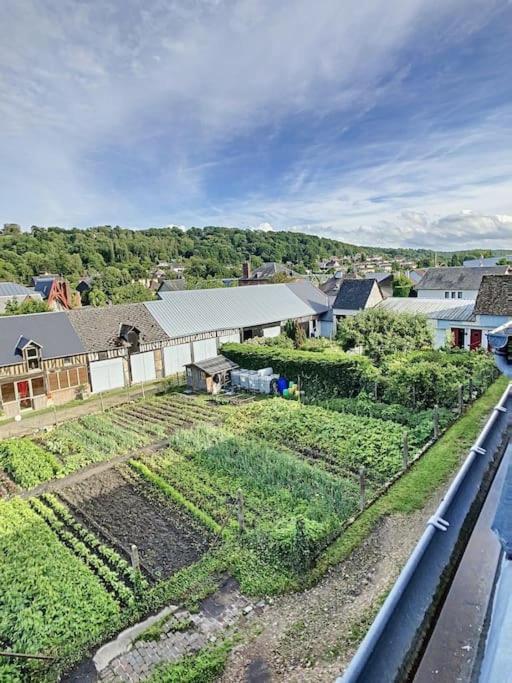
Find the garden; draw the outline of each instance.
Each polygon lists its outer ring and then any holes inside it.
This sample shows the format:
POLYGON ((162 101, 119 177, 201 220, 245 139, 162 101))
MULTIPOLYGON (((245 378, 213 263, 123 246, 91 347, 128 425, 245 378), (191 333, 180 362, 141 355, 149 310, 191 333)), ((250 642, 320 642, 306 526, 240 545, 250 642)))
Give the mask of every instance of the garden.
POLYGON ((0 464, 5 497, 0 502, 0 581, 0 646, 1 650, 44 656, 46 660, 0 659, 0 680, 56 680, 61 671, 126 626, 170 602, 193 606, 217 588, 225 575, 233 575, 246 595, 259 596, 304 588, 330 548, 341 540, 367 502, 379 496, 458 416, 462 408, 483 393, 495 376, 486 354, 433 351, 407 351, 387 357, 379 364, 328 348, 312 350, 251 345, 229 346, 227 351, 246 367, 267 365, 311 379, 300 402, 276 398, 255 398, 239 405, 174 392, 131 403, 60 425, 47 433, 0 442, 0 464), (433 366, 442 368, 434 392, 428 378, 433 366), (104 462, 101 472, 89 469, 104 462), (50 481, 55 493, 45 490, 50 481), (328 389, 335 380, 337 391, 328 389))

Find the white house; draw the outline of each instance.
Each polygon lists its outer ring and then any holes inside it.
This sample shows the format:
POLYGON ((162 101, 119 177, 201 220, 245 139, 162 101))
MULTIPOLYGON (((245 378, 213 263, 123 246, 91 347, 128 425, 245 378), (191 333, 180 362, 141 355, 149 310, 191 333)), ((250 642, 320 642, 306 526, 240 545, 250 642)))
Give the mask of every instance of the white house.
POLYGON ((418 298, 433 299, 461 299, 475 301, 477 297, 482 279, 485 275, 495 275, 506 274, 508 270, 507 266, 493 267, 470 268, 462 267, 447 267, 429 268, 422 278, 415 286, 418 298))

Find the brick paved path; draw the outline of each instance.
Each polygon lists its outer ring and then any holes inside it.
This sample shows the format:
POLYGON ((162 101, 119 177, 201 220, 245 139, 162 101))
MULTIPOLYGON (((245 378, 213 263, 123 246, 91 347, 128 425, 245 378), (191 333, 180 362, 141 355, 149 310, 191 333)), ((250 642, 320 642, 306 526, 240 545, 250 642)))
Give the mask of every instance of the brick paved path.
POLYGON ((105 683, 139 683, 147 678, 156 665, 165 662, 173 662, 200 649, 221 637, 224 631, 235 624, 240 617, 251 612, 253 607, 246 598, 241 595, 234 581, 230 579, 216 594, 203 601, 200 611, 194 615, 183 609, 175 607, 158 640, 148 642, 141 640, 134 643, 129 651, 118 656, 99 672, 99 680, 105 683), (172 627, 176 620, 191 620, 191 627, 183 632, 173 632, 172 627))

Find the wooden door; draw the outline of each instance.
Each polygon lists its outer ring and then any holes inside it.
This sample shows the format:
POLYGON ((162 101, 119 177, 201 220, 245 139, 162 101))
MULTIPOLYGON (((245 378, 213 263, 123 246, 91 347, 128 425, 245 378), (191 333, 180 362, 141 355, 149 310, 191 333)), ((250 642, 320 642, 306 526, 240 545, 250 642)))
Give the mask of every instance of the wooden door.
POLYGON ((19 404, 21 409, 31 408, 32 406, 30 395, 30 386, 28 380, 17 381, 17 389, 19 404))
POLYGON ((477 329, 471 329, 470 334, 470 350, 477 350, 481 348, 482 342, 482 331, 477 329))

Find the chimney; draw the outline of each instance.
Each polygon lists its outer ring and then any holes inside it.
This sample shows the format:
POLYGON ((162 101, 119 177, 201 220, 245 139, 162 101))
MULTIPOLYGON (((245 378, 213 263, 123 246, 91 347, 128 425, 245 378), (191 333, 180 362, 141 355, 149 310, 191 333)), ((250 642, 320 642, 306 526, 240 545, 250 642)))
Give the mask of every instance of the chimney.
POLYGON ((250 278, 251 273, 250 264, 250 263, 251 262, 247 261, 242 264, 242 275, 243 279, 247 279, 250 278))

